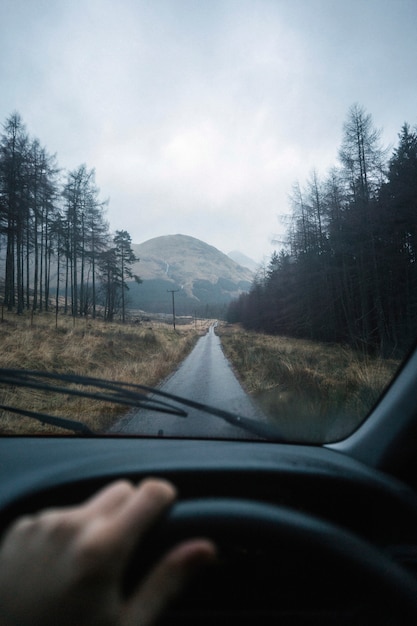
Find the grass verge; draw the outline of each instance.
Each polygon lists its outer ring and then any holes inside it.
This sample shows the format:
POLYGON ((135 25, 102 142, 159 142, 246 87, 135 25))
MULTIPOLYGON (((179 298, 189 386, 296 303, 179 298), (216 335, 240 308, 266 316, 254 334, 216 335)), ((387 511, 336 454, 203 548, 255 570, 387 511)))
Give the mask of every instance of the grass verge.
MULTIPOLYGON (((77 319, 61 316, 55 328, 55 316, 44 313, 33 317, 5 313, 0 326, 0 367, 26 369, 91 376, 96 378, 155 386, 171 373, 192 349, 199 335, 193 325, 177 325, 177 330, 166 324, 149 322, 143 325, 125 325, 88 319, 77 319)), ((96 432, 104 432, 127 411, 122 406, 59 394, 53 394, 22 388, 12 388, 0 385, 0 403, 82 421, 96 432)), ((70 432, 31 419, 0 410, 0 434, 46 434, 51 433, 66 434, 70 432)))
POLYGON ((223 325, 218 327, 224 351, 234 367, 245 389, 260 406, 271 422, 280 428, 284 437, 292 441, 321 443, 341 439, 354 430, 364 419, 397 369, 399 360, 365 357, 347 347, 316 342, 244 331, 238 326, 223 325))

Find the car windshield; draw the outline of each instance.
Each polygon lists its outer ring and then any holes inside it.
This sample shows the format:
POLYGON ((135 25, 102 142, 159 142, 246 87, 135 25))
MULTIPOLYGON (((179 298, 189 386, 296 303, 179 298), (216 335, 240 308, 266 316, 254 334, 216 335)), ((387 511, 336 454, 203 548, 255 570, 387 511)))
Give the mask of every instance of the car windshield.
POLYGON ((57 435, 249 439, 322 444, 345 438, 364 421, 395 374, 415 338, 417 314, 417 40, 415 36, 417 5, 413 0, 258 0, 194 2, 185 0, 147 2, 100 0, 1 0, 4 18, 0 23, 0 348, 0 433, 4 435, 57 435))

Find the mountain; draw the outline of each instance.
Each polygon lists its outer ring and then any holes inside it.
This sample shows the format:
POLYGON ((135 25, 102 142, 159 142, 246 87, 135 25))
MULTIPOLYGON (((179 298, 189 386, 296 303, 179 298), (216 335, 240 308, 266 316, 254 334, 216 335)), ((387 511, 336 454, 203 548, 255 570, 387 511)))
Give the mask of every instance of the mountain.
POLYGON ((211 312, 215 309, 224 308, 241 293, 249 290, 254 274, 247 268, 240 265, 211 245, 193 237, 178 234, 157 237, 140 244, 133 244, 132 249, 140 261, 132 266, 133 273, 139 275, 143 282, 140 286, 134 283, 129 283, 129 305, 150 312, 169 312, 173 309, 171 291, 175 289, 175 308, 179 314, 207 313, 209 307, 211 312))
POLYGON ((237 250, 232 250, 234 251, 229 252, 227 256, 240 265, 247 268, 254 273, 258 270, 259 264, 252 259, 241 252, 237 250))

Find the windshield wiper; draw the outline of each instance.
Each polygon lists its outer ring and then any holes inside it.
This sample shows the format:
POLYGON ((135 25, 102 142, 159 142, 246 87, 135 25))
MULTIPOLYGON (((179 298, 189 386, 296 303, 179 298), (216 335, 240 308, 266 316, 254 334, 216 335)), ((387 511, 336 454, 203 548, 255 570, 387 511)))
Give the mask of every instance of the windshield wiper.
MULTIPOLYGON (((186 417, 187 413, 182 409, 163 401, 149 398, 144 391, 149 393, 153 389, 142 386, 125 383, 114 383, 108 380, 82 376, 26 370, 20 370, 0 368, 0 384, 24 387, 49 392, 56 393, 102 401, 171 414, 181 417, 186 417), (57 386, 47 381, 57 381, 71 385, 77 385, 85 389, 79 389, 67 386, 57 386), (93 387, 102 391, 88 391, 84 387, 93 387)), ((22 415, 49 424, 61 427, 74 432, 89 435, 98 435, 84 423, 74 420, 12 406, 1 404, 0 409, 22 415)))
POLYGON ((74 420, 66 418, 53 416, 48 414, 28 410, 11 406, 0 404, 0 409, 5 411, 14 413, 40 421, 40 422, 56 426, 65 429, 70 430, 76 433, 81 433, 87 435, 95 435, 95 433, 84 423, 74 420))
POLYGON ((228 423, 232 425, 240 428, 263 439, 274 442, 283 443, 286 441, 277 428, 268 424, 258 421, 254 419, 241 416, 235 413, 182 397, 155 389, 149 388, 150 392, 157 394, 180 404, 221 418, 228 423))
MULTIPOLYGON (((63 394, 124 405, 156 412, 169 414, 180 417, 187 417, 188 413, 177 405, 192 408, 221 418, 225 421, 257 436, 270 441, 283 442, 283 438, 274 427, 237 414, 204 404, 150 387, 138 384, 119 382, 83 376, 36 371, 0 368, 0 383, 15 386, 21 386, 38 390, 63 394), (65 386, 54 386, 54 381, 67 384, 65 386), (87 390, 86 387, 95 388, 96 391, 87 390), (68 385, 76 385, 82 388, 75 388, 68 385)), ((2 409, 86 435, 98 435, 85 424, 71 419, 28 410, 23 408, 0 405, 2 409)))

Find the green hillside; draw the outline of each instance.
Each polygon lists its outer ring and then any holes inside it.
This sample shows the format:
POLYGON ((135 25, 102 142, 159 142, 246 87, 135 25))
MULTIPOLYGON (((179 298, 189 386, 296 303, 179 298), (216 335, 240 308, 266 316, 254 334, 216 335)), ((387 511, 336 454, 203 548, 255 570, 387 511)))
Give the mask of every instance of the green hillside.
POLYGON ((140 284, 129 283, 129 306, 151 312, 170 312, 172 308, 171 290, 178 290, 175 294, 175 307, 178 314, 206 314, 208 310, 221 312, 225 310, 230 301, 249 289, 253 278, 251 271, 241 266, 215 248, 198 239, 183 235, 169 235, 155 238, 132 246, 136 255, 140 260, 132 269, 144 282, 140 284))

